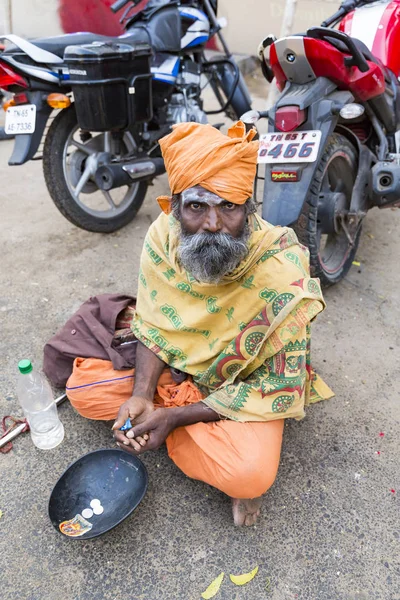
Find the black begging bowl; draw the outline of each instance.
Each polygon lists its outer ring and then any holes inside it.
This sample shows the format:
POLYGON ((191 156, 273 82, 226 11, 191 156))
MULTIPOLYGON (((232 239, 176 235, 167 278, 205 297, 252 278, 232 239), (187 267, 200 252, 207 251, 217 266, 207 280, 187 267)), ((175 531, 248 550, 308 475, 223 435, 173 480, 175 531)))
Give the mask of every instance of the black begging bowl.
POLYGON ((58 480, 50 496, 48 510, 51 521, 56 530, 72 539, 82 540, 96 537, 114 528, 133 512, 145 495, 148 484, 148 475, 145 466, 137 457, 117 449, 101 449, 84 455, 68 467, 58 480))

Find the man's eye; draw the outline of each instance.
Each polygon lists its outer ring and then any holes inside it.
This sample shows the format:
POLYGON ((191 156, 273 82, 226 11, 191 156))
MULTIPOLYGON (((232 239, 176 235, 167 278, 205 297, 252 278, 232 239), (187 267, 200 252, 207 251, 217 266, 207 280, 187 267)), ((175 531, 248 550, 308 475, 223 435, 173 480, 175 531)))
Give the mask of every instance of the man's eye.
POLYGON ((226 208, 228 210, 233 210, 235 209, 237 205, 233 204, 235 203, 227 202, 229 203, 224 204, 224 208, 226 208))
POLYGON ((194 210, 200 210, 202 208, 202 204, 201 204, 197 202, 192 202, 191 204, 190 202, 190 207, 194 210))

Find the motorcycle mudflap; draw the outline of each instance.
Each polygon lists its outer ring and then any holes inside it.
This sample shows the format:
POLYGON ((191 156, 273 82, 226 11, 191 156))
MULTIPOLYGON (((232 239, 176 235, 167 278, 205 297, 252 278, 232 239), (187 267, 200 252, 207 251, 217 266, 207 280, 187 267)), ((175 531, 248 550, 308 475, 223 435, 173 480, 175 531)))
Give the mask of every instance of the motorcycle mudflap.
POLYGON ((36 117, 35 130, 33 134, 24 134, 16 135, 13 152, 8 162, 10 166, 20 165, 32 159, 36 152, 41 141, 46 124, 50 114, 53 109, 45 102, 43 100, 43 92, 30 92, 29 97, 30 103, 36 105, 36 117))
POLYGON ((313 82, 304 86, 304 93, 299 93, 299 87, 292 84, 287 84, 287 88, 275 106, 269 112, 270 127, 268 131, 274 131, 275 115, 276 109, 288 105, 297 106, 301 109, 307 109, 307 120, 298 131, 318 130, 322 132, 320 147, 317 161, 310 163, 293 163, 287 164, 287 169, 296 167, 299 173, 299 180, 295 182, 275 182, 271 180, 271 170, 285 169, 285 163, 266 164, 263 199, 262 214, 263 219, 274 225, 286 226, 295 223, 299 217, 315 173, 329 137, 335 129, 338 118, 337 104, 345 105, 353 100, 353 96, 347 91, 333 91, 336 87, 333 83, 324 78, 319 78, 313 82), (291 90, 296 93, 290 95, 291 90))

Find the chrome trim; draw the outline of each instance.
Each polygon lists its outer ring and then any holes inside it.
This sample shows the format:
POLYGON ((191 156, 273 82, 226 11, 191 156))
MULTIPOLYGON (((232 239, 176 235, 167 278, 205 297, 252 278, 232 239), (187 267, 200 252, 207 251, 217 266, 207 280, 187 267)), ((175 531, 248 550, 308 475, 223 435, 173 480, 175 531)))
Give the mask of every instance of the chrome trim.
POLYGON ((290 36, 277 40, 275 43, 275 48, 280 65, 286 76, 288 81, 299 84, 304 84, 316 79, 316 76, 306 55, 303 36, 290 36), (293 55, 295 59, 292 63, 287 60, 288 55, 293 55))
POLYGON ((131 164, 123 165, 122 169, 129 174, 129 175, 133 180, 139 178, 149 176, 155 173, 156 169, 155 164, 150 161, 145 161, 141 162, 136 162, 131 164))

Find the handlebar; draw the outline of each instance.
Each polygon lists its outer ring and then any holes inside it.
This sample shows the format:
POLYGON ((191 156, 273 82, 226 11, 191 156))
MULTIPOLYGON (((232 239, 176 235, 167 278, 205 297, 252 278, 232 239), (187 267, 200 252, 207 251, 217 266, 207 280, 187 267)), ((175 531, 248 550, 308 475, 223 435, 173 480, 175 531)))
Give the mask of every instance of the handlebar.
POLYGON ((118 12, 120 10, 130 2, 132 0, 116 0, 110 7, 111 11, 114 13, 118 12))
POLYGON ((323 27, 329 27, 338 21, 343 17, 356 8, 357 5, 360 4, 360 0, 345 0, 341 5, 338 11, 333 15, 325 20, 321 25, 323 27))
POLYGON ((324 21, 321 24, 322 27, 329 27, 338 21, 344 16, 347 14, 347 11, 341 8, 335 13, 335 14, 328 18, 324 21))

